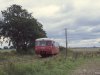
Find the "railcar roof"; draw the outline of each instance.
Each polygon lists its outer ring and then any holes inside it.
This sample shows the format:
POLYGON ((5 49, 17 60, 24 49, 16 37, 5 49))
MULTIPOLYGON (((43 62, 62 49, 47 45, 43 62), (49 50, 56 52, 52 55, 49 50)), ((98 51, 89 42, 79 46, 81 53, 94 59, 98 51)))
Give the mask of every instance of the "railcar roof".
POLYGON ((49 38, 38 38, 40 39, 36 39, 36 41, 44 40, 48 40, 55 41, 53 39, 49 38))

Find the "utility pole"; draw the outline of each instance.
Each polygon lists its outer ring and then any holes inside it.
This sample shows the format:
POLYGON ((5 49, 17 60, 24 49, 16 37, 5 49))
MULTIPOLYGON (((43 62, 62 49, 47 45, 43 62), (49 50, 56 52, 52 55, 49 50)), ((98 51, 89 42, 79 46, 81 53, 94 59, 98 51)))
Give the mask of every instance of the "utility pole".
POLYGON ((67 49, 68 51, 67 47, 67 43, 68 45, 67 40, 67 28, 65 28, 65 32, 66 44, 66 52, 65 53, 67 58, 67 49))

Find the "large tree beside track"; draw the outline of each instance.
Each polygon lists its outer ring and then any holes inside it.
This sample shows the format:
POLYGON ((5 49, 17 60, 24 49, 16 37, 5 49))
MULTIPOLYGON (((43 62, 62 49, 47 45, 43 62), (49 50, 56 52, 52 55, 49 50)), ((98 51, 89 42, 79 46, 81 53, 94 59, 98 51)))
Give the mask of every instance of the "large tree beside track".
POLYGON ((1 11, 2 13, 3 18, 1 22, 0 20, 0 36, 2 36, 9 39, 9 44, 12 43, 16 49, 16 50, 18 53, 25 52, 27 53, 29 51, 29 47, 30 48, 34 47, 35 39, 43 37, 46 37, 46 33, 43 29, 43 25, 36 20, 32 15, 31 13, 28 13, 28 11, 22 8, 22 6, 14 4, 15 5, 12 5, 5 10, 1 11))

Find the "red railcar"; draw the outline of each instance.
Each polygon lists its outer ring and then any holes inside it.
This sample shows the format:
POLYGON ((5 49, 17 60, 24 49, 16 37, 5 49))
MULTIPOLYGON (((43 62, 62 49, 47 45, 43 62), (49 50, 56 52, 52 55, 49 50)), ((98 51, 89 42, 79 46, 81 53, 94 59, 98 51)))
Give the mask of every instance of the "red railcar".
POLYGON ((43 58, 43 56, 54 55, 59 53, 59 44, 55 41, 51 39, 47 38, 38 38, 40 39, 36 39, 35 44, 35 52, 37 55, 41 55, 43 58))

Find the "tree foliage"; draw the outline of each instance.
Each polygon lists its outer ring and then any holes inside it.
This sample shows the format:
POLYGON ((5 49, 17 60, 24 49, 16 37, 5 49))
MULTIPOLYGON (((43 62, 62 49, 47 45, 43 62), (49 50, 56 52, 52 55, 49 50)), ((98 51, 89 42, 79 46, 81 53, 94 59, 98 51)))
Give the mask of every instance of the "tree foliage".
POLYGON ((0 35, 9 39, 9 43, 13 42, 12 43, 15 47, 17 51, 17 52, 21 52, 23 51, 27 52, 28 51, 27 47, 28 48, 34 47, 35 39, 43 37, 46 37, 46 33, 43 29, 43 25, 36 20, 32 15, 31 13, 28 13, 28 11, 24 9, 22 9, 22 6, 14 4, 14 5, 11 6, 6 9, 8 10, 5 10, 1 11, 3 16, 3 19, 0 23, 0 35))

